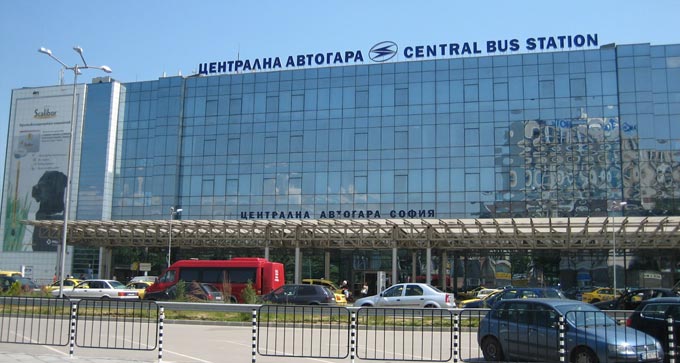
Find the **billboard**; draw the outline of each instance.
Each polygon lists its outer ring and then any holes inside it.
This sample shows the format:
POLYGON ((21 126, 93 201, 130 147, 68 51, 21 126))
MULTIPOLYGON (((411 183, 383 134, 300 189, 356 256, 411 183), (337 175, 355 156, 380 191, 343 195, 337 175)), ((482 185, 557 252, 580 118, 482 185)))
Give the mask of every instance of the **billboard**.
MULTIPOLYGON (((70 138, 73 101, 73 86, 14 90, 5 168, 3 203, 3 217, 0 221, 4 239, 2 246, 3 252, 57 251, 60 240, 41 237, 37 230, 33 231, 31 227, 21 223, 22 220, 63 220, 64 212, 64 199, 67 185, 68 151, 70 138)), ((78 106, 82 105, 81 98, 83 85, 77 89, 78 106)))

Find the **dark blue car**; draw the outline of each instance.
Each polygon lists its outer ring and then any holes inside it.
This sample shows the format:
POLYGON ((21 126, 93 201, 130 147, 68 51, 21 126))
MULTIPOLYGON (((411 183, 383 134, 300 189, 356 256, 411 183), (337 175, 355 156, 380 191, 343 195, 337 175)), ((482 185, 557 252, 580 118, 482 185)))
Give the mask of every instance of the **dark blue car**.
POLYGON ((465 304, 464 308, 492 308, 497 302, 508 299, 527 298, 544 298, 567 299, 563 293, 560 290, 552 288, 507 288, 499 293, 493 295, 486 299, 465 304))
POLYGON ((564 359, 568 362, 578 363, 637 362, 663 362, 664 352, 658 340, 643 332, 618 324, 604 312, 590 304, 569 299, 509 299, 498 302, 480 322, 478 330, 478 342, 486 361, 517 361, 560 362, 560 335, 563 331, 564 359), (565 322, 561 331, 560 320, 565 322))

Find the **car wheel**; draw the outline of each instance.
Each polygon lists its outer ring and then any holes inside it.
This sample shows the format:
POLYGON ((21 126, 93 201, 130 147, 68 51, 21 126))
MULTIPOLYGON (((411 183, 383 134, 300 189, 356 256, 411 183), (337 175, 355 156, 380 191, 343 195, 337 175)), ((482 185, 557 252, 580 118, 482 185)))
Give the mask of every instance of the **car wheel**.
POLYGON ((500 361, 504 360, 502 348, 498 340, 493 337, 486 337, 482 342, 481 347, 485 361, 500 361))
POLYGON ((598 299, 594 299, 589 302, 592 304, 599 302, 601 301, 598 299))
POLYGON ((433 304, 428 304, 423 307, 425 308, 436 308, 438 307, 433 304))
POLYGON ((372 307, 372 305, 368 303, 365 303, 360 306, 364 307, 372 307))
POLYGON ((588 348, 584 347, 576 349, 572 355, 572 359, 570 361, 573 363, 598 363, 598 359, 594 352, 588 348))

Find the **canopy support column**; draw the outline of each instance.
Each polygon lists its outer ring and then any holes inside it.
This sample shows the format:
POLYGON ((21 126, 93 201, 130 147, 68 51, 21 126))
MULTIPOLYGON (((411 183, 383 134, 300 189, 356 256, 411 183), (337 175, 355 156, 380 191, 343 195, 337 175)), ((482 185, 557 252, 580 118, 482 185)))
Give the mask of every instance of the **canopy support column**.
POLYGON ((392 249, 392 277, 391 279, 393 284, 399 283, 398 266, 398 259, 397 248, 395 247, 393 248, 392 249))

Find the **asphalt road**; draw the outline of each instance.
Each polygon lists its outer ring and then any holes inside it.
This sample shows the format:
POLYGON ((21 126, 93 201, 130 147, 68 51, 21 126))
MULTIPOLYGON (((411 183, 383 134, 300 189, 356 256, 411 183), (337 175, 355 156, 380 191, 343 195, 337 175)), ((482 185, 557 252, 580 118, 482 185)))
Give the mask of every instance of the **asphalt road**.
MULTIPOLYGON (((164 326, 162 362, 193 363, 252 362, 252 329, 250 325, 239 326, 223 325, 205 325, 169 323, 164 326)), ((109 363, 158 362, 159 354, 158 350, 150 351, 140 351, 105 349, 96 349, 75 347, 73 359, 69 357, 69 347, 0 343, 0 362, 8 361, 35 362, 105 362, 109 363), (20 354, 15 356, 11 354, 20 354)), ((348 356, 345 360, 317 358, 276 357, 257 355, 255 361, 264 363, 271 362, 295 363, 312 362, 334 363, 351 360, 348 356)), ((477 346, 470 333, 460 343, 461 356, 466 361, 472 361, 472 357, 477 358, 479 354, 477 346)), ((384 362, 389 362, 394 360, 378 360, 384 362)), ((357 358, 357 362, 364 361, 357 358)))

